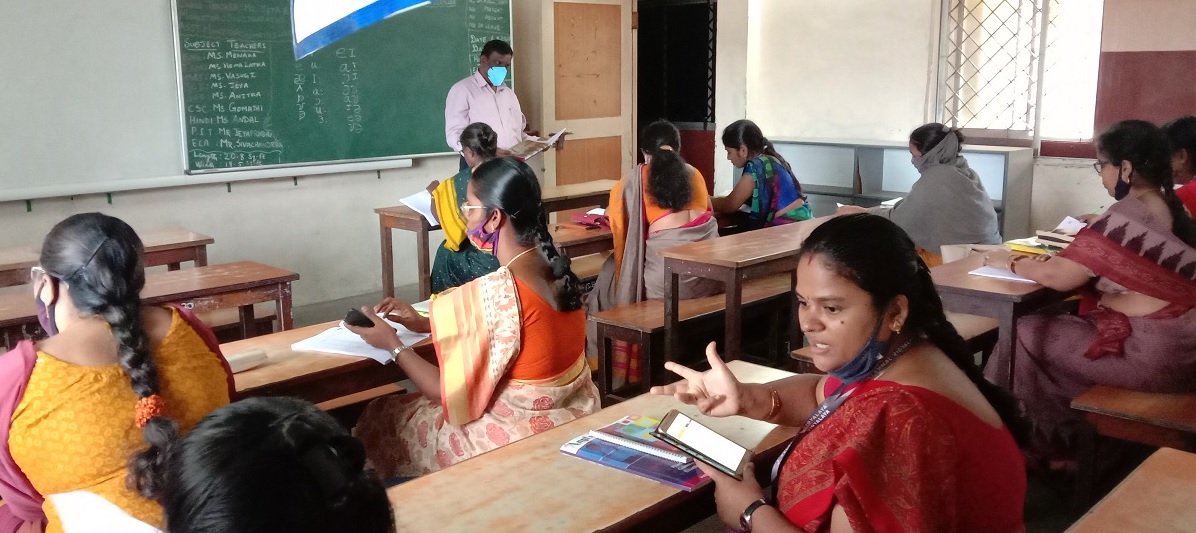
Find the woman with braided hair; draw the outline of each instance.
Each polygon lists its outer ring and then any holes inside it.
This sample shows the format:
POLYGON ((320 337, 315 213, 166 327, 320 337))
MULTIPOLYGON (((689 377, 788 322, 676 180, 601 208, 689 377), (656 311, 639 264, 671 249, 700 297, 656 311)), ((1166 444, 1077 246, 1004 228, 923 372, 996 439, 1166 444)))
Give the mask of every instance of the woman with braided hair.
POLYGON ((1023 459, 1015 439, 1024 428, 1010 394, 985 380, 962 338, 947 320, 928 268, 918 254, 914 243, 897 224, 877 215, 855 214, 831 219, 814 230, 802 246, 797 269, 800 326, 811 344, 814 364, 829 375, 802 374, 765 384, 740 383, 710 345, 706 353, 712 370, 700 372, 669 362, 665 367, 686 379, 677 383, 652 389, 651 393, 672 395, 711 416, 744 416, 802 429, 771 469, 772 491, 764 492, 750 467, 741 482, 699 462, 714 481, 718 514, 728 526, 761 532, 892 531, 1010 532, 1022 530, 1026 480, 1023 459))
MULTIPOLYGON (((1188 392, 1196 390, 1196 227, 1174 190, 1172 179, 1172 154, 1165 132, 1147 121, 1127 120, 1111 126, 1097 137, 1098 159, 1094 166, 1106 190, 1117 201, 1076 235, 1075 240, 1056 256, 1033 260, 997 251, 985 254, 988 265, 1008 269, 1058 291, 1082 291, 1085 295, 1078 315, 1043 313, 1020 318, 1013 357, 1012 393, 1025 403, 1026 414, 1033 426, 1034 453, 1043 463, 1073 467, 1076 429, 1084 419, 1070 407, 1070 401, 1096 383, 1149 392, 1188 392)), ((1011 361, 994 359, 989 360, 986 370, 995 381, 1003 377, 1011 361)))
POLYGON ((142 241, 124 221, 98 213, 72 215, 54 227, 44 240, 39 265, 31 271, 40 324, 50 337, 36 343, 24 341, 0 359, 0 442, 7 443, 0 451, 0 532, 16 531, 23 524, 46 524, 46 532, 64 531, 67 523, 81 520, 94 530, 107 530, 84 516, 59 514, 55 499, 86 500, 92 507, 160 527, 159 478, 165 451, 207 413, 229 402, 234 390, 232 376, 211 331, 184 308, 143 307, 138 296, 145 283, 142 241))
POLYGON ((557 252, 549 232, 539 184, 531 168, 514 158, 497 158, 477 166, 469 182, 465 202, 460 207, 468 226, 467 235, 478 249, 492 249, 501 268, 450 291, 433 300, 428 318, 421 317, 406 303, 388 298, 374 309, 414 331, 431 332, 440 365, 433 365, 402 344, 394 330, 378 319, 371 328, 348 327, 371 345, 390 351, 420 392, 371 401, 357 423, 356 435, 364 442, 371 461, 384 477, 423 475, 599 410, 600 402, 585 356, 585 317, 578 280, 570 268, 570 259, 557 252))

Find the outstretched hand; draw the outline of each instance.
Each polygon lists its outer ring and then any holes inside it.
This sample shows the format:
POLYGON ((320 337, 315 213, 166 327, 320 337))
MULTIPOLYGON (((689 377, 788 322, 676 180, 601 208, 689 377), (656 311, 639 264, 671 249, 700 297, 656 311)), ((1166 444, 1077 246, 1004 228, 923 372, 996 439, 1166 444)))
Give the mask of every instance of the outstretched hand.
POLYGON ((721 417, 741 414, 742 385, 735 377, 715 349, 715 342, 707 345, 706 353, 711 369, 703 373, 672 362, 665 362, 665 368, 681 376, 684 380, 663 386, 655 386, 650 389, 651 394, 673 396, 681 402, 697 406, 702 413, 711 416, 721 417))

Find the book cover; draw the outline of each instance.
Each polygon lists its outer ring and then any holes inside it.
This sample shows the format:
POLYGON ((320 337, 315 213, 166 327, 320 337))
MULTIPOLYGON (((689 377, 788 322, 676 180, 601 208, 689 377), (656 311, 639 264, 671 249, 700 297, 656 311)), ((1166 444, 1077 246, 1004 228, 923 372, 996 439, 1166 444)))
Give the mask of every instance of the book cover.
POLYGON ((710 482, 710 478, 703 473, 694 462, 681 463, 646 454, 596 438, 591 433, 577 437, 561 446, 561 452, 592 462, 627 472, 689 492, 710 482))
POLYGON ((645 416, 629 415, 613 423, 589 432, 595 437, 626 447, 673 461, 685 463, 691 462, 692 458, 682 452, 672 445, 660 440, 650 433, 661 423, 659 419, 645 416))

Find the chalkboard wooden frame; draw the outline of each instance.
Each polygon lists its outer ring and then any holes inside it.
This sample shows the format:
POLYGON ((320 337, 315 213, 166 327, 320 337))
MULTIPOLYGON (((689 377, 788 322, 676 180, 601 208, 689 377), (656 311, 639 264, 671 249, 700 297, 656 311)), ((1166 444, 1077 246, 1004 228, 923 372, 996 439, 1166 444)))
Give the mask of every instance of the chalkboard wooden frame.
MULTIPOLYGON (((187 48, 194 43, 187 40, 195 36, 189 33, 184 19, 185 15, 180 15, 181 3, 191 5, 187 8, 194 12, 196 4, 208 7, 215 5, 247 5, 246 9, 255 9, 267 2, 273 2, 285 6, 285 20, 289 29, 289 0, 223 0, 171 0, 171 10, 173 26, 175 63, 178 82, 178 105, 180 119, 181 157, 185 174, 196 175, 234 172, 240 174, 257 174, 259 170, 272 175, 282 169, 305 167, 303 174, 339 172, 345 166, 358 167, 364 165, 374 168, 390 168, 411 166, 411 159, 416 158, 449 155, 453 154, 443 142, 443 101, 449 86, 467 75, 476 65, 477 51, 480 47, 481 35, 487 38, 502 38, 510 41, 513 23, 511 12, 510 0, 440 0, 440 5, 434 4, 419 9, 443 9, 437 13, 423 13, 425 18, 440 14, 450 24, 456 23, 453 17, 461 16, 462 25, 472 25, 475 9, 480 12, 484 10, 487 17, 487 26, 482 28, 482 22, 477 23, 480 29, 474 30, 463 28, 462 33, 469 42, 454 41, 453 46, 444 46, 445 50, 463 46, 470 51, 471 57, 468 62, 460 61, 461 65, 453 65, 447 69, 450 73, 451 82, 441 74, 440 84, 445 87, 437 87, 435 91, 425 91, 417 93, 421 101, 411 105, 406 101, 399 102, 407 109, 422 106, 424 120, 411 129, 426 132, 417 144, 424 149, 408 150, 411 144, 397 145, 387 153, 378 153, 377 149, 365 156, 348 149, 332 157, 319 150, 333 143, 320 144, 309 141, 306 148, 299 142, 298 155, 284 155, 287 145, 283 140, 276 137, 264 139, 262 152, 277 152, 277 158, 271 160, 265 155, 245 161, 244 156, 238 154, 239 143, 236 148, 230 145, 230 141, 241 141, 230 139, 231 135, 215 135, 210 132, 221 125, 212 123, 213 116, 196 116, 201 110, 193 94, 189 94, 188 83, 196 81, 196 77, 188 78, 188 66, 196 65, 193 53, 189 63, 188 56, 191 52, 212 52, 194 48, 187 48), (236 161, 229 163, 211 163, 217 158, 227 156, 215 148, 230 151, 230 158, 242 157, 242 161, 236 161), (310 157, 301 151, 315 145, 314 151, 321 155, 318 157, 310 157), (434 106, 438 118, 429 119, 428 108, 434 106), (498 26, 490 20, 492 15, 499 18, 502 24, 498 26), (225 143, 218 147, 211 146, 215 140, 225 143), (196 152, 203 152, 200 157, 207 158, 202 161, 196 157, 196 152), (444 146, 443 151, 437 149, 444 146)), ((251 91, 249 95, 257 95, 258 101, 261 102, 260 93, 269 93, 266 102, 242 107, 248 109, 265 109, 259 113, 265 116, 244 115, 240 119, 247 120, 269 121, 271 116, 280 112, 280 106, 287 106, 287 102, 279 103, 273 101, 274 95, 283 93, 277 90, 271 91, 271 83, 278 82, 278 75, 272 65, 279 60, 276 54, 270 52, 247 54, 231 48, 235 46, 252 53, 259 49, 266 49, 272 44, 283 50, 285 45, 286 53, 291 54, 292 39, 290 35, 284 44, 281 39, 276 43, 266 43, 267 39, 246 39, 240 44, 241 38, 228 38, 224 52, 238 61, 235 68, 230 65, 228 70, 239 76, 244 76, 247 68, 241 68, 241 59, 250 58, 242 63, 254 66, 249 68, 251 78, 254 72, 269 72, 263 75, 270 77, 260 91, 251 91), (264 61, 252 61, 252 58, 259 57, 264 54, 268 58, 264 61)), ((251 130, 247 132, 264 137, 271 131, 267 129, 251 130)), ((262 13, 263 20, 272 13, 277 16, 278 6, 264 8, 274 10, 262 13)), ((391 132, 380 130, 373 134, 377 138, 388 138, 391 132)), ((298 68, 308 58, 303 58, 283 67, 294 65, 298 68)), ((320 65, 315 61, 328 61, 327 57, 315 59, 310 64, 314 68, 320 65)), ((339 43, 335 43, 326 49, 335 55, 339 43)), ((357 113, 358 126, 362 125, 362 112, 359 106, 357 113)), ((368 31, 388 23, 383 21, 363 30, 368 31)), ((233 84, 240 90, 247 91, 248 84, 233 84)), ((356 43, 376 44, 361 37, 356 43)), ((216 67, 216 72, 208 76, 221 75, 221 69, 216 67)), ((416 55, 427 55, 426 49, 421 49, 416 55)), ((211 57, 221 57, 221 51, 216 51, 211 57)), ((231 88, 226 95, 237 96, 231 88)), ((352 43, 352 35, 342 42, 352 43)), ((223 119, 227 125, 229 118, 226 113, 223 119)), ((392 35, 385 38, 392 41, 397 38, 392 35)), ((341 60, 340 66, 343 70, 346 60, 341 60)), ((402 107, 398 104, 390 104, 390 107, 402 107)), ((218 82, 211 82, 212 87, 216 87, 218 82)), ((353 61, 353 68, 357 69, 357 63, 353 61)), ((314 88, 312 92, 318 93, 318 88, 314 88)), ((401 129, 405 126, 390 126, 401 129)), ((277 24, 276 20, 263 24, 272 23, 277 24)), ((354 85, 354 95, 358 94, 354 85)), ((316 76, 313 69, 312 79, 316 76)), ((196 72, 189 72, 194 77, 196 72)), ((218 44, 226 44, 213 40, 218 44)), ((350 86, 346 82, 345 89, 350 86)), ((316 87, 314 81, 311 87, 316 87)), ((322 51, 312 55, 319 55, 322 51)), ((461 54, 454 56, 460 58, 461 54)), ((239 135, 242 130, 237 130, 239 135)))

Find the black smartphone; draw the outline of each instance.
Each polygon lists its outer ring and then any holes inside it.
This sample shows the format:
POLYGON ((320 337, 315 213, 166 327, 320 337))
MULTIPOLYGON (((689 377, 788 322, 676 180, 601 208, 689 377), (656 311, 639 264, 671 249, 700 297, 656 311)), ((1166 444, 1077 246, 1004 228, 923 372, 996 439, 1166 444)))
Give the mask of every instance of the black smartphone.
POLYGON ((351 308, 347 313, 343 319, 344 323, 353 326, 371 328, 369 327, 374 327, 374 322, 367 316, 360 311, 361 310, 351 308))
POLYGON ((653 435, 661 440, 673 445, 683 452, 741 481, 745 467, 751 458, 751 451, 676 410, 671 410, 659 423, 653 435))

